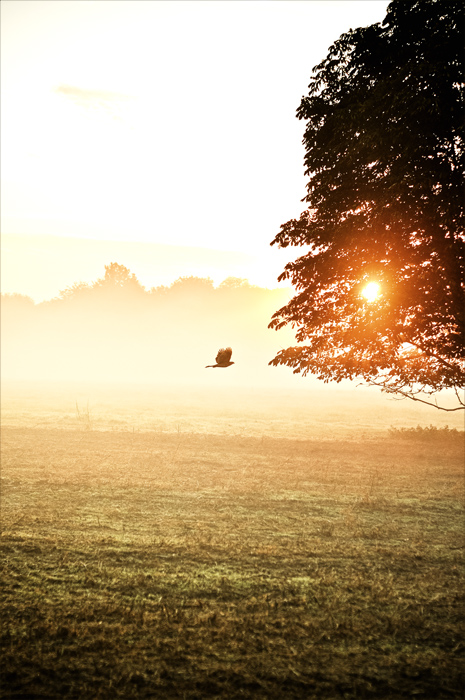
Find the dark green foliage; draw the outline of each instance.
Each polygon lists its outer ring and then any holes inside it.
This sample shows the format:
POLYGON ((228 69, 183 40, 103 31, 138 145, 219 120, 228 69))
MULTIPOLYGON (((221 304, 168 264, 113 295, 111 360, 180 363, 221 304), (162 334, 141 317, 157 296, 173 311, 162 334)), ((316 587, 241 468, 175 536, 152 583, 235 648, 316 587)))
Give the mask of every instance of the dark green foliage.
POLYGON ((327 381, 359 376, 385 390, 414 398, 419 388, 430 392, 462 386, 465 367, 465 249, 463 199, 464 147, 464 5, 454 0, 395 0, 389 6, 384 22, 343 34, 330 49, 327 58, 314 69, 307 97, 303 97, 296 116, 307 121, 304 139, 306 174, 308 178, 307 208, 299 219, 284 224, 272 244, 304 246, 307 254, 287 266, 279 279, 291 279, 298 294, 272 317, 273 329, 289 324, 298 329, 297 338, 303 344, 280 352, 271 363, 289 365, 296 372, 310 372, 327 381), (380 296, 371 304, 362 298, 361 291, 369 280, 380 284, 380 296))

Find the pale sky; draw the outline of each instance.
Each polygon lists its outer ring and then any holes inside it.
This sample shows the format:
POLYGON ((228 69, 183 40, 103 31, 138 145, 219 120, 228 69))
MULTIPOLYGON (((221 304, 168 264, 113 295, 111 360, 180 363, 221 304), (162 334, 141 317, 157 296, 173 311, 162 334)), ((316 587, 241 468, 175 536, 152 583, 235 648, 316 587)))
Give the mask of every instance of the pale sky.
MULTIPOLYGON (((302 137, 304 126, 294 114, 307 87, 312 68, 325 57, 329 47, 344 31, 383 20, 386 13, 387 0, 75 0, 1 0, 1 197, 2 231, 9 241, 2 258, 2 291, 28 293, 37 300, 51 294, 54 285, 75 283, 79 258, 81 281, 95 279, 113 254, 112 245, 126 241, 231 251, 231 267, 216 268, 213 259, 200 251, 169 272, 173 280, 180 275, 197 274, 223 279, 230 274, 249 277, 250 281, 271 287, 285 260, 269 243, 284 222, 300 214, 305 190, 302 137), (105 252, 78 256, 62 244, 54 251, 54 239, 44 235, 71 238, 76 252, 76 238, 108 242, 105 252), (46 262, 21 277, 21 252, 31 259, 31 236, 35 236, 46 262)), ((130 268, 148 287, 168 282, 162 268, 134 251, 130 268)))

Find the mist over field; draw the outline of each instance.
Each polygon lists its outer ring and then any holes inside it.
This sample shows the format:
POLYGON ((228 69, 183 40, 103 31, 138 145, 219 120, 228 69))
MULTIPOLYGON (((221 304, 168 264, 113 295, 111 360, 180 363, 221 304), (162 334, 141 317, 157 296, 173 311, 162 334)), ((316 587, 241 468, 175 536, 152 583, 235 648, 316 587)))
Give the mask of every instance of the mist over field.
POLYGON ((204 366, 214 363, 219 347, 232 346, 235 364, 220 378, 223 385, 255 386, 289 383, 289 375, 266 366, 280 348, 293 342, 293 334, 289 331, 274 332, 267 328, 272 313, 289 299, 289 290, 258 288, 241 279, 229 278, 215 288, 211 279, 192 277, 180 278, 170 285, 146 291, 126 267, 115 265, 107 267, 106 276, 92 285, 78 284, 69 287, 52 300, 37 304, 27 297, 19 295, 2 295, 2 370, 4 379, 100 382, 203 385, 214 380, 204 366))
POLYGON ((4 420, 13 403, 29 398, 32 413, 39 410, 59 421, 76 421, 76 410, 92 410, 93 427, 143 427, 163 424, 171 430, 181 422, 186 430, 224 432, 228 424, 232 433, 255 427, 255 432, 303 435, 332 433, 339 428, 345 436, 350 430, 367 429, 385 430, 391 425, 435 424, 462 427, 461 415, 440 412, 417 403, 393 400, 374 388, 362 387, 353 382, 324 384, 311 376, 294 375, 289 368, 267 366, 280 348, 295 344, 294 334, 288 327, 277 332, 266 328, 273 313, 289 299, 290 289, 264 289, 237 278, 228 278, 216 287, 209 278, 183 277, 168 285, 145 290, 131 270, 113 262, 93 284, 74 283, 50 300, 37 304, 22 294, 3 294, 1 298, 1 340, 4 420), (219 347, 232 347, 234 364, 227 368, 205 368, 214 363, 219 347))
POLYGON ((463 683, 463 418, 409 401, 396 401, 373 389, 347 382, 326 384, 267 364, 280 347, 295 343, 291 330, 269 331, 270 315, 289 298, 288 289, 265 290, 233 277, 216 286, 205 278, 182 277, 169 286, 146 290, 126 267, 112 263, 97 282, 73 284, 50 301, 37 304, 22 295, 2 295, 2 537, 0 620, 1 681, 5 697, 114 698, 268 698, 339 697, 458 697, 463 683), (232 367, 210 369, 219 347, 232 346, 232 367))
POLYGON ((414 389, 461 386, 463 351, 463 218, 460 175, 463 171, 463 4, 440 0, 348 0, 301 2, 2 1, 2 239, 1 243, 0 700, 465 700, 465 433, 459 393, 417 394, 414 389), (316 377, 353 377, 358 371, 372 386, 349 380, 325 383, 316 377), (411 388, 414 401, 380 391, 411 388), (281 361, 316 372, 303 377, 281 361))

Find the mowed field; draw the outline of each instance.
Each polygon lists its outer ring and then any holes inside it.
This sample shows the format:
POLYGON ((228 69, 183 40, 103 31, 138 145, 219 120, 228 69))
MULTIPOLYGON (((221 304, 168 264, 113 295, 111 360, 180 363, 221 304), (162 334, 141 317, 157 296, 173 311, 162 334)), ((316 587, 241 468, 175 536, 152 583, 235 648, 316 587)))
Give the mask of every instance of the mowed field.
POLYGON ((2 434, 2 473, 1 698, 258 698, 463 698, 465 649, 464 626, 464 433, 445 428, 445 417, 426 411, 423 426, 436 422, 438 429, 414 429, 419 414, 406 414, 397 428, 389 429, 395 409, 381 405, 356 411, 352 398, 342 407, 334 398, 305 413, 310 397, 251 397, 234 401, 203 402, 192 396, 169 401, 165 395, 137 404, 106 400, 89 407, 82 398, 45 397, 27 390, 6 393, 2 434))

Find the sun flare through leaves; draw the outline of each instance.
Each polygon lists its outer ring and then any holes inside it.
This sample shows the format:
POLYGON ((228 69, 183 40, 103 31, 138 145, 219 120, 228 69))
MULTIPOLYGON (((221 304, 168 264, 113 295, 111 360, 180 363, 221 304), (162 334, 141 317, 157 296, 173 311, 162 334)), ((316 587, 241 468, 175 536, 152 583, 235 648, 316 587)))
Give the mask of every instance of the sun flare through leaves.
POLYGON ((380 285, 376 282, 369 282, 362 291, 362 296, 370 303, 375 301, 379 297, 380 293, 380 285))
POLYGON ((438 410, 464 410, 463 381, 465 374, 465 265, 463 187, 465 160, 463 56, 465 4, 443 0, 391 0, 383 22, 346 32, 331 46, 326 57, 313 70, 307 92, 297 110, 297 118, 306 122, 303 141, 305 148, 306 210, 283 224, 272 245, 305 247, 306 253, 286 265, 278 280, 290 280, 297 294, 273 315, 270 327, 279 330, 289 324, 296 332, 297 345, 278 351, 271 364, 291 367, 294 373, 310 374, 325 382, 357 379, 388 393, 424 403, 438 410), (436 394, 451 389, 457 399, 451 409, 438 404, 436 394), (416 349, 405 353, 404 342, 416 349))

